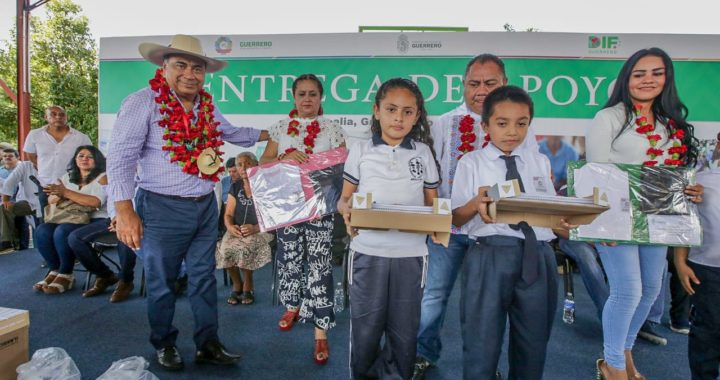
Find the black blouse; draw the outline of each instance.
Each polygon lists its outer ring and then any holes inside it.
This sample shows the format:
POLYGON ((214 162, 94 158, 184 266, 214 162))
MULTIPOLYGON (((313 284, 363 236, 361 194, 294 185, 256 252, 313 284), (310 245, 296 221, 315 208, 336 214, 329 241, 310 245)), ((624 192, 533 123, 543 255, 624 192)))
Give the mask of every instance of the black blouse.
POLYGON ((258 223, 253 201, 252 198, 247 197, 244 190, 243 181, 239 180, 232 184, 229 193, 229 195, 234 197, 236 202, 234 217, 234 223, 237 225, 250 224, 254 225, 258 223))

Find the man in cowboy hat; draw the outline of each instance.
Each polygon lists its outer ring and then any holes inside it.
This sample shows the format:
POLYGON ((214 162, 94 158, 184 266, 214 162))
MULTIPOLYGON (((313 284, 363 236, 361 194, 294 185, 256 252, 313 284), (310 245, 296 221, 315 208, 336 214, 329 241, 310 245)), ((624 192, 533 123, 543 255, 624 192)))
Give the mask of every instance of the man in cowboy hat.
POLYGON ((197 348, 195 362, 225 365, 236 363, 240 357, 225 350, 218 337, 217 299, 214 255, 217 237, 218 210, 213 190, 222 161, 217 150, 223 141, 247 147, 268 138, 267 131, 233 127, 215 107, 210 95, 203 90, 205 74, 222 70, 227 63, 205 57, 199 40, 190 36, 176 35, 168 46, 145 42, 139 46, 140 55, 160 67, 149 86, 128 96, 123 102, 117 116, 108 153, 108 196, 115 202, 118 238, 130 248, 142 249, 144 266, 147 274, 148 316, 151 329, 150 341, 156 349, 159 364, 169 370, 181 370, 185 366, 175 344, 178 331, 172 324, 175 306, 174 283, 184 259, 189 279, 188 294, 195 322, 194 341, 197 348), (135 193, 136 172, 138 176, 134 210, 131 199, 135 193))

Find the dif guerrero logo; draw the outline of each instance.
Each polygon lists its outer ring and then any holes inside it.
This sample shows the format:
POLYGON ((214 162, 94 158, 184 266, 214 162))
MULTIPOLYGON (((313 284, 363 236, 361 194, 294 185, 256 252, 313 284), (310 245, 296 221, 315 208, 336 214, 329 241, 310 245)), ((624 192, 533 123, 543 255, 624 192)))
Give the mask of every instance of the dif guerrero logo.
POLYGON ((232 50, 232 41, 227 37, 223 36, 218 38, 215 42, 215 49, 217 53, 222 54, 229 54, 232 50))
POLYGON ((620 45, 620 37, 611 35, 589 35, 588 38, 588 49, 590 54, 617 54, 617 50, 620 45))

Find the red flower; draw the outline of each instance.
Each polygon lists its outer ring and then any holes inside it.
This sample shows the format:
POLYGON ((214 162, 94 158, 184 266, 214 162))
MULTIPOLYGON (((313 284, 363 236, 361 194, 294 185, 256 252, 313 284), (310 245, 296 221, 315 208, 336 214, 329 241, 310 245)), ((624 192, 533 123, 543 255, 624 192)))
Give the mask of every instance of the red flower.
POLYGON ((655 126, 648 124, 646 124, 636 128, 636 132, 637 132, 640 134, 645 134, 649 132, 653 132, 655 128, 653 127, 655 126))
POLYGON ((661 136, 659 134, 656 134, 652 135, 648 135, 647 138, 650 141, 657 141, 661 140, 661 136))
POLYGON ((298 111, 297 109, 293 109, 289 112, 288 116, 291 118, 293 118, 297 117, 298 113, 298 111))
POLYGON ((654 160, 649 160, 651 161, 647 161, 643 162, 643 165, 646 166, 653 166, 657 165, 658 162, 654 160))
POLYGON ((491 140, 489 133, 486 133, 484 137, 484 141, 482 145, 482 148, 484 148, 488 145, 491 140))
POLYGON ((634 104, 633 107, 636 112, 638 112, 642 110, 642 105, 638 104, 634 104))
POLYGON ((643 116, 636 118, 636 123, 638 126, 642 126, 647 124, 647 118, 646 116, 643 116))
POLYGON ((471 144, 467 143, 462 143, 458 148, 459 151, 463 153, 467 153, 474 150, 474 148, 471 144))
POLYGON ((646 154, 650 156, 652 157, 650 158, 654 158, 654 156, 659 156, 663 154, 663 151, 664 150, 651 147, 647 150, 646 154))
POLYGON ((685 135, 685 131, 680 129, 678 130, 676 130, 673 136, 676 139, 680 140, 684 139, 685 135))
POLYGON ((476 141, 476 137, 475 134, 463 134, 461 137, 461 141, 464 143, 472 143, 476 141))
POLYGON ((306 136, 303 140, 304 145, 308 146, 309 147, 314 147, 314 138, 310 136, 306 136))

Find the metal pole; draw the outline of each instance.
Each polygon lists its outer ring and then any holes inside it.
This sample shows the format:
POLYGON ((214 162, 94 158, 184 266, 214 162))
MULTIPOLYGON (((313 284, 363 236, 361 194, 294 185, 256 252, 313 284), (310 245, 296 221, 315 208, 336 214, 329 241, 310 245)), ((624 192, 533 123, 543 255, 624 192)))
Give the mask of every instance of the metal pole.
POLYGON ((28 47, 29 43, 29 7, 28 0, 17 0, 17 22, 16 26, 17 34, 17 104, 18 130, 18 149, 24 159, 23 149, 25 138, 30 130, 30 88, 28 47))

